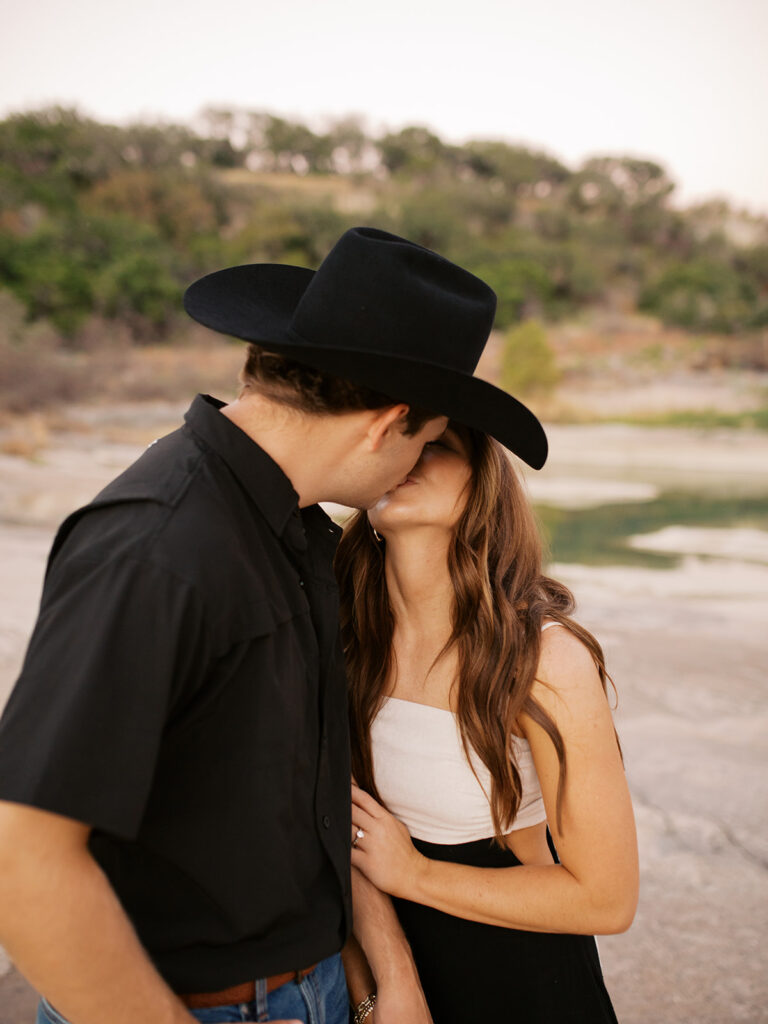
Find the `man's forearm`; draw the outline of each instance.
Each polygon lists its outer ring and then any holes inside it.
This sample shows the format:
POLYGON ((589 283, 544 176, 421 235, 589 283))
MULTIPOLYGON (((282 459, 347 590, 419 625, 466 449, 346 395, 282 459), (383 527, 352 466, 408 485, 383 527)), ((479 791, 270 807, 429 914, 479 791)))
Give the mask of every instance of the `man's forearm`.
POLYGON ((417 976, 411 951, 389 897, 381 892, 357 870, 352 868, 352 885, 354 912, 354 932, 365 953, 377 983, 392 977, 417 976))
POLYGON ((433 1024, 411 951, 389 897, 381 892, 353 867, 352 878, 355 934, 367 958, 376 983, 377 1001, 373 1018, 376 1024, 433 1024))
POLYGON ((350 1003, 354 1007, 361 1003, 367 996, 376 991, 376 983, 374 979, 367 959, 361 948, 356 936, 352 934, 342 950, 342 958, 350 1003))
POLYGON ((11 856, 6 845, 0 862, 0 940, 22 973, 73 1024, 142 1024, 189 1024, 194 1020, 158 974, 137 937, 112 888, 86 847, 43 850, 34 839, 11 856))

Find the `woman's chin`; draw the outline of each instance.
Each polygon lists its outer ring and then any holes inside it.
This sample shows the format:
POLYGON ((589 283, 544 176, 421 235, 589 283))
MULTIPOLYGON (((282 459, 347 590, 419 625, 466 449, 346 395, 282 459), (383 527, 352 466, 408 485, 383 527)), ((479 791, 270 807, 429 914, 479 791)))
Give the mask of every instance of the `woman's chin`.
MULTIPOLYGON (((397 509, 403 502, 402 488, 408 485, 399 485, 399 486, 381 496, 369 510, 369 517, 373 525, 378 529, 378 523, 384 524, 390 517, 390 512, 397 509), (376 522, 372 521, 375 517, 376 522)), ((406 489, 406 496, 408 492, 406 489)))

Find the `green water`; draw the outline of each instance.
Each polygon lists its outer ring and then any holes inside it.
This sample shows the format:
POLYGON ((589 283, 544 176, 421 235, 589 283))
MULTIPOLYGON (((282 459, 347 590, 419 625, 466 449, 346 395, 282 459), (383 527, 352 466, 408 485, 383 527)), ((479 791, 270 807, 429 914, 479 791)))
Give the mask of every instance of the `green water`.
POLYGON ((702 493, 668 491, 649 501, 643 502, 610 504, 588 509, 563 509, 537 503, 536 510, 549 543, 551 560, 555 562, 594 565, 615 565, 642 566, 662 569, 675 567, 682 557, 675 554, 647 551, 630 547, 627 542, 634 535, 653 532, 667 526, 735 528, 746 527, 768 530, 768 494, 743 496, 719 496, 702 493))

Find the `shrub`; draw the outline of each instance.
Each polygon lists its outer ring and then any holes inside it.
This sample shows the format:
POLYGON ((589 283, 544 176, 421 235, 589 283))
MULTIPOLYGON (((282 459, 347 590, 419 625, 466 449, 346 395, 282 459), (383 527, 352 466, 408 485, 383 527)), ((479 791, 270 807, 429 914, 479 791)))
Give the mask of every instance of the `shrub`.
POLYGON ((156 253, 137 252, 125 255, 107 266, 97 279, 96 289, 99 306, 106 317, 120 320, 131 327, 135 338, 140 339, 146 332, 142 325, 149 329, 149 338, 166 328, 181 307, 181 289, 164 262, 156 253))
POLYGON ((18 238, 0 234, 0 280, 24 304, 28 320, 48 319, 66 339, 75 339, 78 330, 93 313, 101 313, 110 317, 138 316, 157 329, 165 327, 180 308, 182 291, 180 261, 174 252, 157 234, 151 226, 132 223, 123 217, 76 217, 46 221, 33 233, 18 238))
POLYGON ((550 392, 558 383, 560 376, 553 351, 547 340, 546 333, 542 325, 534 320, 529 320, 508 330, 505 334, 501 370, 501 386, 511 394, 520 395, 542 394, 550 392))

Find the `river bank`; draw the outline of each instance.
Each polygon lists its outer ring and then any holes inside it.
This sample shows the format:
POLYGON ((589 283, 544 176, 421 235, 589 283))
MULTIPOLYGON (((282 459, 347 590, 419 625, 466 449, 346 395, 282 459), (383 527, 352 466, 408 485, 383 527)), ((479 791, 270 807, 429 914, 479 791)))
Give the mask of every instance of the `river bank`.
MULTIPOLYGON (((684 533, 660 536, 658 527, 638 529, 634 542, 673 550, 675 561, 663 569, 637 564, 589 564, 589 560, 556 562, 551 570, 577 593, 579 619, 601 639, 618 693, 616 718, 637 815, 642 867, 641 898, 636 922, 627 934, 599 939, 605 975, 622 1024, 724 1024, 768 1022, 768 983, 760 954, 768 931, 768 650, 768 568, 761 524, 738 527, 756 532, 736 534, 726 526, 683 525, 684 533)), ((161 404, 68 411, 68 429, 49 434, 32 459, 0 453, 0 553, 6 584, 0 595, 0 705, 16 676, 35 614, 47 551, 57 523, 69 510, 86 501, 157 436, 177 423, 184 406, 161 404)), ((556 511, 636 505, 641 522, 644 504, 673 485, 695 505, 705 493, 768 497, 768 434, 754 432, 653 429, 614 424, 551 427, 551 458, 542 474, 527 476, 532 498, 556 511)), ((0 956, 0 1024, 19 1024, 28 1019, 34 995, 0 956)))

